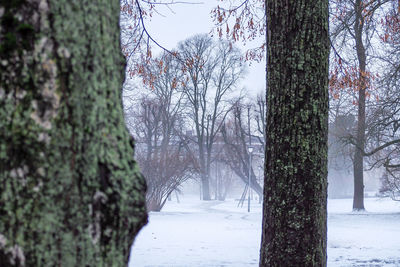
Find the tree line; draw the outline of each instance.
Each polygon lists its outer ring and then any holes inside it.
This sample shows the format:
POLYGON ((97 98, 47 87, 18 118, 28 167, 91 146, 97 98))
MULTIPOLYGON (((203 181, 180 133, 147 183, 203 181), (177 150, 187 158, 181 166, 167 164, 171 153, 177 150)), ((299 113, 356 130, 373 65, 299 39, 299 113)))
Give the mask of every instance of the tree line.
MULTIPOLYGON (((201 181, 202 200, 210 200, 213 193, 209 186, 218 187, 216 179, 211 176, 212 163, 228 167, 246 183, 249 171, 248 154, 249 138, 257 138, 263 145, 265 103, 260 96, 257 103, 247 103, 254 129, 246 128, 248 121, 244 119, 246 109, 243 97, 238 89, 239 83, 245 74, 246 68, 240 50, 225 41, 213 39, 207 35, 196 35, 181 42, 173 53, 163 52, 160 56, 145 60, 136 74, 142 79, 138 86, 141 97, 136 97, 136 101, 127 100, 128 106, 125 116, 129 127, 138 144, 136 154, 148 183, 147 200, 149 210, 160 210, 170 194, 189 178, 197 178, 201 181)), ((262 189, 251 166, 251 186, 262 198, 262 189)), ((261 144, 259 154, 263 155, 263 146, 261 144)))

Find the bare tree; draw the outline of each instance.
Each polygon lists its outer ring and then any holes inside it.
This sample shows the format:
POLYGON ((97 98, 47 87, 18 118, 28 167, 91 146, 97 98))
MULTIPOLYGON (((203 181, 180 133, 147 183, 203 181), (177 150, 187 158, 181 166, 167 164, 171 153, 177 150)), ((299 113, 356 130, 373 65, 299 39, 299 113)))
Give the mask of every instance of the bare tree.
POLYGON ((374 43, 378 37, 377 24, 380 18, 379 14, 391 0, 377 1, 368 1, 358 0, 354 1, 340 0, 330 1, 331 17, 331 40, 333 44, 335 55, 339 58, 335 61, 339 64, 331 81, 338 81, 337 76, 345 77, 338 83, 341 88, 349 88, 351 93, 358 92, 354 101, 357 106, 357 125, 355 135, 353 139, 354 149, 353 171, 354 177, 354 187, 353 210, 364 210, 364 151, 367 139, 367 130, 368 126, 366 125, 368 98, 372 86, 371 79, 372 75, 370 71, 371 57, 374 47, 374 43))
POLYGON ((210 200, 210 168, 212 159, 213 147, 217 133, 219 132, 229 109, 224 103, 244 73, 244 66, 241 61, 241 55, 239 50, 225 42, 221 41, 215 43, 208 35, 197 35, 180 43, 178 48, 180 61, 182 62, 186 78, 183 90, 188 104, 187 108, 189 116, 195 128, 195 135, 193 140, 196 144, 198 148, 198 160, 204 200, 210 200))
MULTIPOLYGON (((248 184, 249 178, 249 167, 251 172, 250 183, 251 188, 259 195, 259 199, 262 199, 263 193, 262 188, 258 182, 257 177, 254 171, 253 166, 249 166, 249 155, 248 148, 250 145, 248 141, 250 137, 249 136, 257 138, 259 137, 248 132, 249 125, 245 123, 246 119, 243 111, 247 108, 239 101, 235 102, 231 112, 231 119, 226 122, 222 128, 221 132, 224 139, 224 155, 223 160, 245 184, 248 184)), ((264 155, 264 143, 259 143, 263 145, 259 149, 260 154, 264 155)), ((250 110, 250 106, 248 106, 248 110, 250 110)), ((259 160, 263 161, 263 157, 259 160)))
POLYGON ((400 5, 398 1, 396 9, 396 4, 393 0, 391 9, 389 9, 385 17, 384 29, 385 31, 383 41, 388 47, 385 58, 387 63, 386 73, 384 77, 385 93, 383 99, 378 103, 383 106, 379 110, 381 110, 379 118, 380 132, 379 138, 375 139, 380 143, 374 148, 369 149, 375 151, 379 149, 377 154, 381 156, 378 158, 383 165, 387 173, 382 178, 382 186, 381 191, 390 194, 393 199, 400 200, 400 112, 400 97, 399 93, 400 85, 400 5))
POLYGON ((387 10, 385 15, 384 30, 385 34, 381 41, 387 46, 385 52, 381 58, 384 59, 386 71, 382 78, 380 85, 384 90, 380 95, 380 99, 371 108, 371 114, 369 123, 370 138, 366 148, 365 156, 368 156, 367 161, 373 167, 382 167, 386 170, 382 178, 382 185, 381 192, 387 193, 394 199, 399 200, 400 186, 400 99, 399 91, 400 83, 400 5, 393 2, 392 8, 387 10))
POLYGON ((183 133, 182 105, 183 93, 179 88, 182 84, 182 80, 183 74, 180 66, 176 60, 172 55, 166 53, 161 56, 150 61, 150 64, 143 64, 143 68, 139 75, 143 78, 143 84, 148 90, 148 95, 142 98, 140 105, 134 105, 132 111, 127 113, 128 122, 130 122, 130 127, 138 141, 137 152, 137 158, 147 182, 148 188, 146 196, 147 208, 152 211, 160 211, 168 197, 174 190, 178 190, 180 185, 185 181, 190 178, 194 167, 192 157, 185 148, 186 145, 183 133))

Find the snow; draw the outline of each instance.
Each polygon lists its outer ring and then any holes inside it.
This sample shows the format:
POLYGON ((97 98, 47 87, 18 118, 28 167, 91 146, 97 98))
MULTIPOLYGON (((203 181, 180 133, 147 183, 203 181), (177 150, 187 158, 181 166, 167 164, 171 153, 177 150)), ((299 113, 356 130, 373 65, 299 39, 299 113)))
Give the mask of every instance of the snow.
MULTIPOLYGON (((237 201, 230 199, 226 201, 200 201, 198 196, 183 196, 179 204, 175 201, 169 201, 160 213, 151 212, 149 218, 149 223, 141 230, 132 247, 129 267, 158 266, 258 266, 261 235, 261 220, 262 206, 256 201, 252 202, 250 214, 247 210, 247 202, 241 207, 237 208, 237 201)), ((329 199, 328 204, 328 266, 400 266, 400 203, 387 198, 365 198, 365 204, 367 211, 355 213, 351 211, 352 199, 329 199)))
POLYGON ((329 200, 328 207, 328 265, 333 266, 400 266, 400 203, 387 198, 383 199, 375 198, 365 198, 365 206, 368 212, 349 212, 348 210, 352 203, 352 199, 347 199, 329 200))

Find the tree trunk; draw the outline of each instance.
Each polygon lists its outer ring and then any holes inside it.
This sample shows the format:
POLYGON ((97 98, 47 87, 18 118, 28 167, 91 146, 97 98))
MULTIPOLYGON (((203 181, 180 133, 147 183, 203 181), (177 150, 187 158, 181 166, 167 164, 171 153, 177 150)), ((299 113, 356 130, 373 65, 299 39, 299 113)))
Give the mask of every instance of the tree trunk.
POLYGON ((327 144, 328 122, 328 66, 329 50, 328 27, 328 0, 309 1, 305 0, 292 1, 266 0, 266 7, 268 26, 267 34, 268 42, 268 77, 267 131, 262 239, 260 266, 326 266, 327 213, 326 209, 327 199, 327 144))
POLYGON ((364 23, 363 14, 363 3, 361 0, 357 0, 355 3, 356 20, 354 25, 357 56, 359 64, 359 73, 360 87, 358 91, 358 113, 357 130, 356 143, 353 167, 354 167, 354 185, 353 206, 353 210, 364 210, 364 193, 363 170, 363 154, 365 146, 365 128, 366 116, 365 112, 366 106, 366 97, 365 99, 366 87, 365 75, 366 69, 366 54, 364 45, 362 39, 362 35, 364 23))
POLYGON ((211 200, 211 197, 209 185, 209 177, 207 173, 206 174, 202 173, 201 179, 202 187, 202 199, 205 200, 211 200))
POLYGON ((204 151, 204 150, 203 146, 202 148, 203 138, 199 138, 197 142, 199 148, 200 174, 201 184, 201 188, 202 200, 211 200, 209 176, 209 170, 210 170, 209 166, 209 162, 208 153, 204 151))
POLYGON ((120 48, 119 19, 119 1, 46 1, 32 0, 28 1, 1 1, 0 8, 0 214, 0 266, 123 266, 127 264, 132 241, 147 219, 145 207, 145 182, 133 158, 134 145, 124 124, 121 95, 125 64, 120 48))

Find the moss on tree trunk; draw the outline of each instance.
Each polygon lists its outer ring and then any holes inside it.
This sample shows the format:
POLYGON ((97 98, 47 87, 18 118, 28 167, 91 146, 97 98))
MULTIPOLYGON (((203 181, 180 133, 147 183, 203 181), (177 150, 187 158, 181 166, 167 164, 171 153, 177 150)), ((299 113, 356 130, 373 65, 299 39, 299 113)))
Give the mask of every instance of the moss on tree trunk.
POLYGON ((292 1, 266 0, 266 7, 268 26, 268 67, 267 132, 262 241, 260 266, 326 266, 326 236, 327 162, 328 100, 328 64, 329 52, 328 29, 328 0, 311 1, 301 0, 292 1))
POLYGON ((125 61, 120 50, 119 17, 119 1, 85 1, 21 0, 21 1, 0 1, 0 224, 0 266, 123 266, 127 263, 130 247, 135 236, 147 219, 145 207, 145 182, 133 158, 134 144, 125 127, 122 108, 121 93, 124 76, 125 61))

